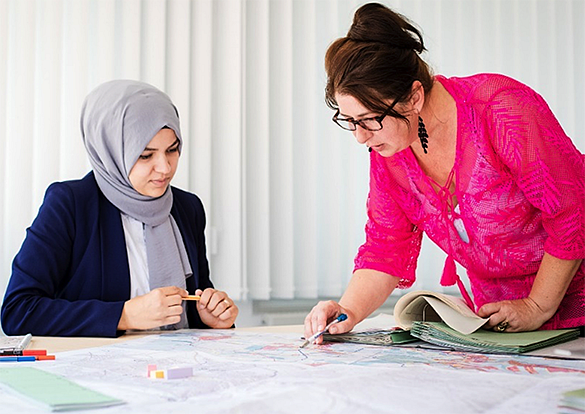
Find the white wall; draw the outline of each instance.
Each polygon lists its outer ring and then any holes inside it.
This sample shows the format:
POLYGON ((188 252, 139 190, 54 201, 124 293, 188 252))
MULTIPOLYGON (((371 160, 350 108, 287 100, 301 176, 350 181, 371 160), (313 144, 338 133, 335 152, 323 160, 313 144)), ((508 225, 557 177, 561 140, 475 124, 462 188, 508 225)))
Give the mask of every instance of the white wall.
MULTIPOLYGON (((0 0, 0 182, 0 292, 4 289, 10 274, 10 265, 41 202, 49 182, 82 177, 89 169, 79 132, 79 111, 84 96, 99 83, 118 77, 144 80, 166 91, 179 108, 186 145, 174 184, 201 195, 208 215, 208 251, 215 285, 239 299, 244 312, 240 325, 259 323, 267 308, 256 309, 250 300, 305 298, 312 304, 318 296, 338 297, 348 282, 356 249, 363 239, 368 172, 368 153, 329 120, 332 114, 323 101, 324 80, 323 55, 330 41, 347 33, 354 11, 363 1, 331 0, 0 0)), ((527 83, 543 95, 578 148, 585 151, 585 103, 585 2, 581 0, 407 0, 386 2, 421 26, 429 51, 426 57, 437 73, 460 76, 481 72, 501 72, 527 83)), ((419 269, 420 280, 427 288, 438 288, 438 276, 445 255, 426 243, 419 269)))

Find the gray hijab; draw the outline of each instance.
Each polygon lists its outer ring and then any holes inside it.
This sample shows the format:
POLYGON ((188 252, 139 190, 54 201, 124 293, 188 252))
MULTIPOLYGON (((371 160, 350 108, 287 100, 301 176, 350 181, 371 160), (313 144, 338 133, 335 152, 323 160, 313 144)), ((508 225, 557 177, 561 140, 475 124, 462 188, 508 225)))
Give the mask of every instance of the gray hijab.
MULTIPOLYGON (((170 186, 162 196, 155 198, 138 193, 130 183, 129 175, 140 154, 156 134, 165 126, 173 130, 178 138, 180 152, 182 143, 177 110, 167 95, 149 84, 130 80, 114 80, 100 85, 87 96, 82 107, 81 118, 81 131, 98 186, 107 199, 123 213, 143 223, 147 255, 150 289, 168 286, 186 287, 185 279, 193 274, 181 234, 174 219, 170 213, 173 202, 173 195, 170 186)), ((187 327, 184 311, 181 322, 173 327, 187 327)))

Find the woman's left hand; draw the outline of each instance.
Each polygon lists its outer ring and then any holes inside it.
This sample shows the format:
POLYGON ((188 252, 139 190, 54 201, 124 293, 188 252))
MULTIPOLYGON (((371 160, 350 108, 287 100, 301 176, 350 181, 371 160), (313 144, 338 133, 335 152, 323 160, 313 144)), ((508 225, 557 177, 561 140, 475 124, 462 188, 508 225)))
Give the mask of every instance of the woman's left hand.
POLYGON ((213 289, 214 288, 208 288, 203 291, 199 289, 194 292, 201 297, 197 304, 197 309, 202 322, 211 328, 224 329, 232 327, 239 312, 238 308, 225 292, 213 289))
POLYGON ((542 311, 536 302, 531 297, 517 300, 507 300, 498 302, 488 303, 482 306, 478 311, 478 315, 484 318, 489 317, 489 321, 484 326, 485 329, 493 329, 500 332, 513 332, 532 331, 541 327, 551 316, 542 311))
POLYGON ((507 300, 485 304, 477 311, 480 317, 489 317, 490 319, 485 326, 486 329, 493 329, 500 332, 512 332, 531 331, 539 328, 555 314, 574 276, 582 263, 582 259, 574 260, 566 260, 557 258, 545 252, 530 293, 527 298, 516 300, 507 300))

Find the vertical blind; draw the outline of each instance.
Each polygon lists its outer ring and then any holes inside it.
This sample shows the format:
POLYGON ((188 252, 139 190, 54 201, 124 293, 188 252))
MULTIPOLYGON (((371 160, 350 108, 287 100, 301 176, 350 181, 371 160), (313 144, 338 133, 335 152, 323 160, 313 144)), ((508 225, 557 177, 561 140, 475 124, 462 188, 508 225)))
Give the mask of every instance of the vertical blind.
MULTIPOLYGON (((202 198, 207 214, 208 255, 214 283, 236 299, 311 298, 341 295, 351 275, 353 257, 364 238, 365 206, 368 184, 368 152, 329 120, 333 114, 324 104, 323 56, 330 42, 347 32, 354 12, 363 1, 323 0, 0 0, 0 289, 8 282, 11 262, 41 204, 45 188, 53 181, 80 178, 90 170, 79 132, 80 107, 86 94, 101 82, 122 78, 143 80, 167 92, 179 109, 185 144, 174 185, 195 192, 202 198)), ((516 78, 541 92, 579 149, 585 151, 585 77, 585 3, 581 0, 399 0, 385 2, 421 26, 429 52, 423 55, 438 74, 462 76, 480 72, 499 72, 516 78)), ((418 287, 436 289, 445 255, 425 240, 418 270, 418 287)))

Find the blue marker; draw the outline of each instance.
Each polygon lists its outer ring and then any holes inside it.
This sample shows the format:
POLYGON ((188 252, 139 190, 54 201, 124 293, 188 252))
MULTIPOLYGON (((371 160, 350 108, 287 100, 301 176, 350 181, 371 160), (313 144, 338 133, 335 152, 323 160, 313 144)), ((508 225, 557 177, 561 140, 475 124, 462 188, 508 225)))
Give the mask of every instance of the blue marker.
POLYGON ((299 348, 303 348, 310 343, 313 343, 315 340, 326 332, 327 332, 330 327, 334 324, 344 321, 347 319, 347 315, 342 313, 335 319, 326 326, 322 331, 317 333, 313 335, 309 338, 305 340, 305 342, 299 348))
POLYGON ((36 361, 36 357, 34 356, 2 356, 4 357, 0 357, 0 362, 21 362, 32 361, 36 361))

